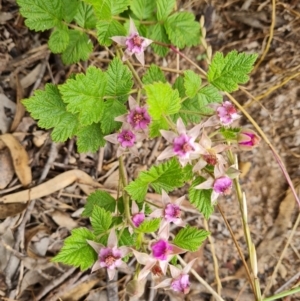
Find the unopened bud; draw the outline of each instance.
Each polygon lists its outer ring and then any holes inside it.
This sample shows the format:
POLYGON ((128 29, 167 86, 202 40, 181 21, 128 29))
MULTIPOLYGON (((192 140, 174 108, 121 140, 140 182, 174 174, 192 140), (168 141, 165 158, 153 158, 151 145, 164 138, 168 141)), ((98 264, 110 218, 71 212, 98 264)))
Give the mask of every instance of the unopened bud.
POLYGON ((261 139, 257 134, 257 133, 249 129, 242 129, 240 133, 238 134, 237 139, 240 149, 247 151, 252 149, 258 145, 261 139))

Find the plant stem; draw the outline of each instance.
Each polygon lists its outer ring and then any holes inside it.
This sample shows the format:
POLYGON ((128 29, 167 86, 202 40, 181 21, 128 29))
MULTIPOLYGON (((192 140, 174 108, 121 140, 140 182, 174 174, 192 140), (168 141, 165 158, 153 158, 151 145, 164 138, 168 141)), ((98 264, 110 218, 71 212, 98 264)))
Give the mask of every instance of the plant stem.
POLYGON ((279 299, 284 297, 289 296, 296 293, 300 292, 300 286, 299 286, 295 288, 287 291, 282 292, 267 298, 263 299, 263 301, 271 301, 279 299))

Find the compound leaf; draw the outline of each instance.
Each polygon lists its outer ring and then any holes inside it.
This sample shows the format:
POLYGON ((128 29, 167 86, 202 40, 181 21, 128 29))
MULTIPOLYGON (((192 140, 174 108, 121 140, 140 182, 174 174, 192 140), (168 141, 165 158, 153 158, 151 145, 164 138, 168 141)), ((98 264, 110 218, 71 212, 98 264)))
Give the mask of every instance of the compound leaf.
POLYGON ((166 83, 166 79, 163 72, 162 71, 157 65, 151 64, 150 68, 147 70, 142 79, 142 81, 145 85, 154 83, 155 82, 161 82, 166 83))
POLYGON ((91 218, 91 222, 94 232, 95 235, 98 235, 104 233, 108 230, 110 229, 110 225, 112 224, 112 217, 111 212, 108 212, 104 209, 98 206, 94 206, 93 209, 91 218))
POLYGON ((141 20, 150 18, 155 8, 155 1, 153 0, 133 0, 131 1, 131 5, 130 7, 133 12, 137 18, 141 20))
POLYGON ((48 43, 48 45, 50 49, 53 53, 60 53, 64 51, 65 51, 69 42, 69 36, 68 29, 66 28, 64 29, 55 29, 51 34, 48 43))
POLYGON ((77 12, 77 13, 75 16, 75 20, 78 25, 83 28, 89 29, 93 29, 95 28, 97 19, 96 18, 92 6, 83 2, 80 2, 77 12))
POLYGON ((80 3, 78 0, 66 0, 62 1, 63 18, 66 22, 70 23, 73 19, 77 12, 78 7, 80 3))
MULTIPOLYGON (((158 23, 157 24, 151 27, 150 28, 150 39, 167 44, 170 44, 170 41, 167 34, 164 26, 158 23)), ((152 47, 155 53, 162 57, 166 56, 169 51, 169 49, 170 48, 159 45, 155 44, 157 43, 152 43, 150 46, 152 47)))
POLYGON ((201 77, 191 70, 188 70, 184 72, 184 84, 186 95, 191 98, 192 98, 198 93, 196 92, 200 89, 201 81, 201 77))
POLYGON ((100 44, 106 46, 110 46, 112 43, 111 37, 116 36, 124 36, 126 35, 126 31, 124 27, 117 20, 111 19, 109 20, 102 20, 98 21, 96 26, 97 32, 97 37, 100 44))
POLYGON ((157 19, 160 20, 165 20, 172 11, 176 2, 176 0, 157 0, 157 19))

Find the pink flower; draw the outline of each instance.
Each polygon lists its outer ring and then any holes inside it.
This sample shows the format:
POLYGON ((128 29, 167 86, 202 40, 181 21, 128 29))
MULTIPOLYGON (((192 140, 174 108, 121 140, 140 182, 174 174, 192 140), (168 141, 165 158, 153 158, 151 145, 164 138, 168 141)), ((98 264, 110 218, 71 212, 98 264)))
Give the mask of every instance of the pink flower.
POLYGON ((181 212, 180 205, 182 201, 183 201, 185 197, 184 196, 173 201, 171 199, 168 195, 163 189, 162 191, 162 202, 163 206, 161 209, 157 209, 153 211, 150 215, 152 217, 156 217, 154 218, 162 217, 163 219, 160 228, 159 233, 168 225, 172 222, 178 226, 184 226, 184 222, 181 218, 181 212))
POLYGON ((120 144, 123 148, 130 147, 132 147, 134 144, 136 140, 136 136, 132 131, 123 129, 117 136, 117 139, 120 144))
POLYGON ((250 150, 256 147, 259 143, 261 139, 257 134, 257 133, 249 129, 242 129, 240 133, 238 134, 237 138, 238 144, 240 149, 245 150, 245 151, 250 150))
POLYGON ((221 105, 217 107, 216 111, 221 123, 224 125, 228 125, 232 123, 235 120, 241 117, 239 116, 241 115, 237 114, 237 111, 233 104, 229 101, 224 101, 221 105))
POLYGON ((214 170, 214 178, 211 177, 202 183, 194 187, 196 189, 213 189, 213 191, 211 197, 211 201, 214 202, 218 197, 221 194, 227 195, 231 193, 232 185, 233 184, 232 179, 227 176, 223 170, 223 168, 220 168, 216 166, 214 170))
POLYGON ((111 37, 112 40, 121 45, 126 47, 123 58, 121 59, 124 61, 134 54, 139 62, 143 65, 144 65, 144 54, 145 48, 149 46, 153 41, 144 37, 140 36, 132 19, 130 19, 130 21, 129 36, 125 37, 121 36, 117 36, 111 37))
POLYGON ((161 239, 160 239, 151 246, 153 257, 159 260, 167 260, 169 254, 171 254, 173 250, 172 246, 169 244, 167 240, 161 239))
POLYGON ((166 279, 159 284, 152 288, 170 288, 174 291, 180 293, 186 294, 189 292, 190 288, 189 274, 188 274, 193 264, 197 258, 195 258, 185 266, 183 270, 178 269, 178 268, 172 265, 170 265, 170 270, 172 278, 170 278, 166 279))
POLYGON ((137 103, 133 97, 129 95, 128 103, 129 101, 129 106, 130 110, 128 114, 126 114, 119 116, 115 118, 115 121, 126 122, 130 124, 133 129, 137 131, 141 130, 145 131, 147 128, 151 120, 151 118, 146 108, 144 107, 139 107, 137 103))
POLYGON ((140 212, 138 207, 136 203, 137 202, 132 201, 132 206, 131 210, 132 216, 132 221, 135 227, 139 227, 141 223, 145 220, 145 216, 144 212, 140 212))
POLYGON ((182 166, 184 166, 193 159, 199 157, 199 152, 200 148, 199 144, 195 142, 196 139, 200 133, 200 130, 202 126, 201 124, 195 126, 191 130, 187 131, 183 122, 180 117, 177 121, 177 130, 178 134, 171 131, 167 131, 163 130, 160 131, 162 135, 168 142, 173 145, 167 147, 158 157, 157 160, 163 160, 169 158, 173 156, 177 156, 182 166))
POLYGON ((88 240, 87 241, 92 248, 98 253, 98 259, 95 263, 92 268, 92 272, 93 272, 101 268, 106 268, 110 281, 114 278, 116 268, 121 267, 121 266, 126 268, 127 265, 122 260, 129 252, 129 248, 125 247, 117 247, 117 239, 116 234, 113 228, 110 233, 108 238, 108 242, 106 247, 101 244, 88 240))

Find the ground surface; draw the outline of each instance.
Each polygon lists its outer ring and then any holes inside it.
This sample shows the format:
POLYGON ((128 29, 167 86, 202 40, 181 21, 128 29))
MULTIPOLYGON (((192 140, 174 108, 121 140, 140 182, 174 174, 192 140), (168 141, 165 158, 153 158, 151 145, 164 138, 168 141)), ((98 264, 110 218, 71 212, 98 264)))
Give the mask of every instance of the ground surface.
MULTIPOLYGON (((35 33, 27 30, 14 0, 1 0, 0 5, 0 124, 2 133, 11 132, 21 142, 29 156, 34 185, 45 182, 42 192, 28 205, 20 204, 20 196, 16 197, 14 203, 9 205, 0 204, 0 297, 4 300, 117 300, 114 295, 117 285, 107 285, 104 273, 93 274, 52 264, 47 260, 62 247, 62 239, 68 236, 71 229, 88 224, 87 220, 79 217, 87 195, 93 189, 90 185, 94 179, 114 195, 116 187, 118 162, 110 149, 101 150, 98 154, 78 154, 73 139, 64 144, 54 144, 50 139, 47 132, 37 128, 36 124, 17 103, 20 99, 32 95, 35 89, 42 89, 47 82, 62 83, 70 73, 84 70, 86 64, 64 67, 58 56, 51 55, 47 48, 48 33, 35 33), (107 291, 112 295, 107 299, 107 291)), ((299 99, 300 59, 299 49, 300 37, 300 1, 276 1, 276 19, 272 18, 272 1, 211 1, 210 6, 204 1, 189 1, 177 4, 195 12, 198 20, 202 14, 206 17, 207 42, 211 45, 213 50, 227 52, 233 49, 258 53, 266 57, 253 72, 247 90, 257 98, 254 100, 242 91, 233 94, 262 128, 282 158, 292 179, 296 184, 300 174, 300 103, 299 99)), ((249 221, 251 234, 256 245, 259 261, 259 276, 263 291, 270 281, 277 263, 279 268, 274 276, 273 286, 268 291, 267 296, 278 290, 285 290, 299 283, 300 273, 300 225, 293 233, 291 244, 280 258, 296 219, 297 208, 294 199, 288 194, 286 198, 287 184, 271 152, 265 142, 252 152, 239 154, 240 167, 243 171, 242 186, 247 195, 249 221)), ((241 268, 241 261, 220 213, 216 210, 209 221, 209 228, 212 233, 212 242, 219 265, 219 275, 223 283, 222 296, 227 300, 254 300, 241 268)), ((0 144, 0 198, 14 193, 22 189, 14 170, 8 150, 0 144)), ((247 258, 247 254, 237 202, 233 195, 219 202, 247 258)), ((215 278, 211 242, 207 242, 195 256, 199 256, 199 263, 195 268, 208 283, 215 287, 215 278)), ((141 148, 143 158, 139 161, 127 161, 128 174, 135 176, 154 162, 157 145, 148 143, 141 148)), ((211 300, 205 289, 194 280, 191 292, 187 300, 211 300)), ((182 298, 168 293, 150 291, 143 300, 182 300, 182 298)), ((130 277, 130 270, 119 273, 119 298, 124 301, 123 285, 130 277)), ((100 60, 108 55, 98 50, 87 63, 104 66, 100 60)), ((194 60, 205 51, 202 46, 185 52, 194 60)), ((192 211, 185 213, 204 228, 203 218, 192 211)), ((176 57, 172 54, 163 63, 166 67, 176 67, 176 57)), ((20 176, 25 183, 31 180, 26 173, 20 176)), ((250 125, 246 118, 241 118, 240 125, 250 125)), ((146 61, 159 60, 148 53, 146 61)), ((284 300, 300 300, 299 295, 284 300)), ((189 67, 186 62, 182 62, 181 68, 189 67)), ((203 62, 199 62, 205 70, 203 62)))

